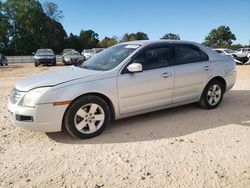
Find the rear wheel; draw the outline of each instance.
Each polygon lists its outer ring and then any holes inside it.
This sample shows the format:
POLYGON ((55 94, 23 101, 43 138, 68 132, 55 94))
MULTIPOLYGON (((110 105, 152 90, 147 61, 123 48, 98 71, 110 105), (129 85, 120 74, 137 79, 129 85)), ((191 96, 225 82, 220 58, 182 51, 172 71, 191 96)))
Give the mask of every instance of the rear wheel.
POLYGON ((92 95, 88 95, 80 98, 71 104, 66 112, 64 119, 64 124, 66 129, 71 136, 77 137, 83 139, 91 138, 96 136, 100 134, 106 127, 110 122, 110 110, 108 105, 102 98, 92 95))
POLYGON ((223 92, 223 87, 221 82, 217 80, 213 80, 208 83, 208 84, 205 88, 203 92, 202 96, 199 103, 201 107, 202 107, 206 109, 213 109, 217 107, 221 102, 223 98, 224 90, 223 92))

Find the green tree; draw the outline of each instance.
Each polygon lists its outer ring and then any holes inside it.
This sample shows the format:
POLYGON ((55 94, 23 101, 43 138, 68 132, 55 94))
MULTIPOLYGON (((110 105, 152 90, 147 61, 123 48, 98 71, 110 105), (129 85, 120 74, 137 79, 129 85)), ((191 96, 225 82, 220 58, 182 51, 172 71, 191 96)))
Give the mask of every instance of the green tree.
POLYGON ((118 43, 118 41, 116 37, 108 38, 110 37, 105 37, 99 44, 100 47, 107 48, 114 45, 118 43))
POLYGON ((28 51, 30 50, 34 51, 34 43, 37 44, 37 38, 40 34, 38 36, 38 32, 40 32, 40 28, 41 28, 43 23, 42 8, 39 2, 31 0, 7 0, 5 3, 5 9, 6 11, 5 15, 8 19, 10 24, 10 28, 8 30, 10 41, 9 47, 12 53, 18 55, 24 54, 28 51))
POLYGON ((57 53, 59 53, 63 50, 65 41, 67 37, 67 35, 62 25, 58 22, 49 18, 47 18, 47 19, 44 30, 45 32, 42 37, 43 38, 42 45, 41 47, 48 48, 52 48, 57 53))
POLYGON ((99 40, 98 38, 98 34, 96 33, 92 30, 85 30, 87 31, 81 30, 79 37, 79 40, 81 44, 82 49, 86 49, 98 47, 99 40))
POLYGON ((149 39, 147 34, 143 32, 136 32, 138 33, 134 33, 128 34, 129 33, 124 34, 124 35, 121 40, 121 42, 131 41, 140 40, 147 40, 149 39))
POLYGON ((61 9, 60 11, 58 5, 52 2, 47 1, 47 2, 44 3, 43 6, 45 12, 48 17, 54 20, 58 21, 63 18, 63 15, 61 9))
POLYGON ((179 34, 169 33, 165 34, 161 39, 165 39, 174 40, 180 40, 180 38, 179 34))
POLYGON ((71 48, 75 49, 80 52, 81 50, 82 52, 82 46, 79 39, 79 36, 75 35, 71 33, 70 34, 66 40, 65 41, 65 48, 71 48))
POLYGON ((226 48, 231 46, 233 42, 231 41, 236 40, 236 38, 234 34, 233 34, 228 26, 221 26, 216 29, 214 29, 210 32, 208 36, 205 37, 205 39, 204 44, 206 45, 214 48, 223 47, 223 48, 226 47, 226 48))
POLYGON ((7 53, 8 53, 9 36, 8 31, 10 26, 7 16, 6 18, 4 3, 3 4, 0 0, 0 24, 1 22, 0 27, 0 51, 6 54, 7 53))
POLYGON ((11 55, 19 55, 30 54, 39 48, 53 48, 56 52, 60 51, 63 46, 64 41, 66 37, 66 33, 60 23, 46 15, 40 2, 35 0, 8 0, 4 3, 5 9, 5 15, 8 19, 10 25, 7 30, 8 36, 10 40, 8 46, 11 55))

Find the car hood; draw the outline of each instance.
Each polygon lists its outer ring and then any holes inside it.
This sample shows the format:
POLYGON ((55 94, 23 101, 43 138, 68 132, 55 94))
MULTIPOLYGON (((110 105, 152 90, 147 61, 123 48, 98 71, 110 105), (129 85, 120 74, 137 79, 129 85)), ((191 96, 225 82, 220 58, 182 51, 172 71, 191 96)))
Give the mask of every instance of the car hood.
POLYGON ((28 91, 35 88, 50 86, 53 86, 68 82, 79 79, 84 78, 85 78, 96 75, 99 73, 100 75, 100 71, 97 71, 89 70, 73 66, 68 67, 64 68, 58 70, 46 72, 44 73, 38 74, 34 76, 28 77, 24 79, 17 82, 15 88, 20 91, 28 91))

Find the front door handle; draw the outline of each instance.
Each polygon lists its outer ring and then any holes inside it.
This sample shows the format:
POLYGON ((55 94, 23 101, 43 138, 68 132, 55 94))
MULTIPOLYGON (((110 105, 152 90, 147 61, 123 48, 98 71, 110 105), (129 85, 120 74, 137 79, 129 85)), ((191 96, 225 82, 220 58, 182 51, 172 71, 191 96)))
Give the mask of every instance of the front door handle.
POLYGON ((206 71, 211 70, 210 66, 204 66, 203 70, 204 69, 206 71))
POLYGON ((166 78, 171 77, 173 75, 170 73, 163 73, 161 76, 161 77, 166 78))

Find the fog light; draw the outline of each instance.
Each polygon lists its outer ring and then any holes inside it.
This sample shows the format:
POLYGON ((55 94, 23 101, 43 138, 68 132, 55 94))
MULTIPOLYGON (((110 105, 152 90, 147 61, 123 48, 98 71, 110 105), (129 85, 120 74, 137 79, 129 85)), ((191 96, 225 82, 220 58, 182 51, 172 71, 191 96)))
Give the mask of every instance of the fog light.
POLYGON ((28 116, 16 115, 16 120, 19 121, 29 122, 33 122, 33 117, 32 116, 28 116))

